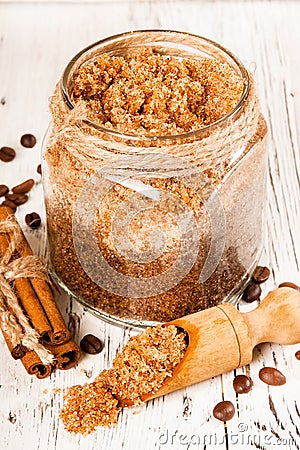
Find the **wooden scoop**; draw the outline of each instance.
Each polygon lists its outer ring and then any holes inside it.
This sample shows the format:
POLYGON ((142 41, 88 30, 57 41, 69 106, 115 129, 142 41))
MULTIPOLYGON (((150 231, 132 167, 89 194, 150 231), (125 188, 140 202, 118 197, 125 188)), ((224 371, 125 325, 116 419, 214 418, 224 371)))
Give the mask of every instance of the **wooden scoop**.
POLYGON ((300 342, 300 292, 290 287, 281 287, 269 293, 256 309, 247 313, 241 313, 231 304, 224 304, 180 318, 166 324, 166 326, 173 324, 185 330, 188 334, 189 342, 185 355, 173 372, 172 377, 166 379, 163 385, 154 393, 150 393, 142 397, 143 402, 169 393, 212 377, 232 370, 251 362, 253 349, 258 344, 265 342, 271 342, 281 344, 295 344, 300 342))

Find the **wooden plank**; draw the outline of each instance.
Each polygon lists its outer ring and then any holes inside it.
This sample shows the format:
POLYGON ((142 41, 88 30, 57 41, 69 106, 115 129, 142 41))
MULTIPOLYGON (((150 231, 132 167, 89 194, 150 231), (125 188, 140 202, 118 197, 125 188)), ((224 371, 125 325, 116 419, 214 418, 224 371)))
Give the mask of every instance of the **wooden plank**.
MULTIPOLYGON (((290 74, 292 70, 286 65, 285 56, 288 52, 287 41, 281 41, 279 24, 283 19, 288 25, 292 10, 287 12, 282 4, 270 11, 269 4, 252 5, 248 4, 248 11, 252 27, 257 33, 251 44, 255 45, 256 78, 260 87, 260 96, 269 124, 269 146, 270 158, 268 191, 269 199, 266 217, 267 221, 267 237, 264 262, 273 269, 273 283, 278 284, 284 280, 293 278, 295 282, 299 282, 299 243, 296 223, 299 212, 299 184, 298 169, 299 149, 295 140, 295 118, 293 108, 293 97, 288 93, 291 88, 290 74), (267 15, 272 15, 272 22, 265 22, 267 15)), ((296 346, 281 348, 275 345, 262 345, 255 353, 254 361, 251 366, 254 382, 254 389, 247 397, 239 395, 238 402, 241 420, 244 411, 252 420, 244 423, 248 429, 239 438, 253 436, 257 448, 264 448, 268 445, 285 445, 291 448, 299 448, 299 438, 298 429, 299 419, 293 406, 286 401, 288 395, 292 396, 297 405, 300 400, 299 392, 296 388, 296 377, 290 369, 295 366, 294 355, 296 346), (290 375, 287 385, 280 389, 264 386, 258 378, 258 371, 264 365, 275 366, 290 375)), ((229 430, 234 425, 233 420, 229 425, 229 430)))
MULTIPOLYGON (((267 232, 262 261, 272 268, 272 278, 264 288, 264 292, 282 281, 290 280, 300 284, 299 264, 300 169, 299 134, 297 127, 300 117, 299 59, 298 52, 300 41, 298 26, 300 7, 299 2, 220 1, 134 1, 69 4, 59 3, 0 3, 0 100, 0 145, 11 145, 17 148, 17 157, 12 163, 0 166, 1 181, 11 186, 33 176, 37 182, 31 194, 30 202, 19 209, 18 218, 24 224, 25 214, 34 210, 43 212, 42 189, 39 176, 35 171, 40 158, 39 153, 42 139, 50 118, 47 106, 47 100, 67 61, 83 47, 105 36, 134 28, 171 28, 185 30, 217 40, 235 52, 250 67, 254 69, 263 110, 269 123, 270 135, 269 145, 270 157, 267 212, 266 210, 267 232), (38 137, 38 146, 32 150, 22 149, 18 143, 20 136, 29 130, 38 137)), ((11 359, 0 336, 2 365, 0 371, 0 413, 1 421, 0 450, 15 450, 26 442, 32 450, 73 449, 157 449, 204 448, 208 450, 244 448, 300 448, 300 409, 299 385, 300 366, 294 355, 297 346, 262 345, 255 351, 250 370, 254 383, 252 393, 236 398, 232 388, 233 372, 224 375, 151 402, 137 410, 127 410, 122 413, 118 427, 114 429, 100 429, 89 437, 70 436, 64 430, 58 416, 64 388, 73 384, 89 382, 104 368, 109 367, 116 352, 125 342, 132 332, 107 325, 88 314, 82 307, 63 294, 57 299, 67 321, 72 317, 78 341, 86 332, 92 332, 105 340, 105 350, 97 357, 85 356, 75 370, 53 374, 50 379, 36 381, 26 375, 18 362, 11 359), (287 375, 287 384, 279 388, 267 387, 258 378, 258 371, 264 365, 276 365, 287 375), (232 400, 239 412, 226 427, 212 417, 213 406, 224 398, 232 400)), ((38 253, 45 254, 44 228, 35 232, 25 229, 27 236, 38 253)))

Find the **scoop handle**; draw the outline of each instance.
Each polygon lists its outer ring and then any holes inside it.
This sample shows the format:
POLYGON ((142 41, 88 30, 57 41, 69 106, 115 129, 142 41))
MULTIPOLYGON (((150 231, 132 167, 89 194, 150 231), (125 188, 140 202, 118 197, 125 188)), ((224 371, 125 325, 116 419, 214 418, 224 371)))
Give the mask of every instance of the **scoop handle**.
POLYGON ((243 317, 248 326, 250 339, 253 347, 260 343, 269 342, 286 345, 296 344, 300 342, 300 291, 289 287, 281 287, 270 292, 256 309, 248 313, 244 313, 243 317))
POLYGON ((188 333, 189 345, 183 358, 176 367, 171 378, 166 379, 162 386, 155 392, 149 393, 141 398, 145 401, 175 391, 179 389, 243 366, 251 362, 253 355, 253 348, 258 344, 264 342, 271 342, 281 344, 294 344, 300 342, 300 292, 292 288, 283 287, 271 291, 256 309, 247 313, 242 313, 231 304, 225 303, 209 309, 180 318, 168 323, 181 328, 188 333))

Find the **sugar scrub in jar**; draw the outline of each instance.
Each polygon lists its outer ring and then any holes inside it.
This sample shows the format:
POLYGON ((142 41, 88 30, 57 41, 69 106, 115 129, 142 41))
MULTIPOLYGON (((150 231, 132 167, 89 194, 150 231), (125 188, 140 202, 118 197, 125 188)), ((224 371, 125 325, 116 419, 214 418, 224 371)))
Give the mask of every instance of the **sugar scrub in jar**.
POLYGON ((171 31, 136 31, 107 38, 81 51, 67 66, 50 102, 53 119, 44 148, 43 161, 43 174, 51 268, 60 285, 98 316, 113 323, 143 326, 171 320, 227 301, 236 302, 246 281, 256 266, 263 244, 265 192, 267 165, 266 140, 266 123, 261 113, 252 76, 232 53, 210 40, 186 33, 171 31))

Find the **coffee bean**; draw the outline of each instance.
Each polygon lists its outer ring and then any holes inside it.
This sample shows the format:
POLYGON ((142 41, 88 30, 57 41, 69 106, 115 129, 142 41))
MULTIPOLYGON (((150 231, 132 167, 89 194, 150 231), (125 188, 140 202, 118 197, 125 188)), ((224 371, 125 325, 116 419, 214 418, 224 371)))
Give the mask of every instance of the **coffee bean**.
POLYGON ((295 357, 299 360, 300 360, 300 350, 299 350, 295 353, 295 357))
POLYGON ((9 162, 13 160, 15 158, 16 154, 15 150, 12 148, 5 146, 0 148, 0 160, 4 162, 9 162))
POLYGON ((264 283, 268 279, 270 275, 270 271, 268 267, 262 266, 257 266, 252 276, 253 281, 254 281, 259 284, 262 283, 264 283))
POLYGON ((243 294, 242 298, 245 302, 250 303, 251 303, 259 299, 262 291, 261 292, 261 288, 258 284, 251 282, 250 282, 246 288, 243 294))
POLYGON ((19 206, 27 202, 29 197, 25 194, 21 194, 14 193, 10 194, 6 194, 5 197, 6 199, 11 201, 15 203, 15 205, 19 206))
POLYGON ((286 383, 286 379, 284 375, 278 370, 274 368, 270 367, 265 367, 259 371, 259 378, 265 383, 269 385, 278 386, 282 385, 286 383))
POLYGON ((27 133, 29 134, 25 134, 21 137, 20 142, 23 147, 30 148, 34 147, 36 143, 36 139, 34 135, 27 133))
POLYGON ((24 194, 18 194, 18 197, 14 200, 13 200, 16 205, 19 206, 25 204, 28 200, 29 199, 28 195, 24 194))
POLYGON ((6 206, 12 209, 14 213, 15 211, 16 213, 17 207, 17 205, 12 201, 5 199, 7 200, 4 200, 1 204, 1 205, 6 206))
POLYGON ((0 197, 1 197, 5 195, 9 192, 9 188, 5 185, 4 184, 0 185, 0 197))
POLYGON ((279 288, 286 287, 287 287, 298 290, 299 291, 300 291, 300 287, 295 284, 291 282, 283 282, 285 283, 281 283, 279 286, 279 288))
POLYGON ((37 173, 41 175, 42 175, 42 170, 41 165, 40 163, 37 167, 37 173))
POLYGON ((34 180, 32 179, 28 179, 22 183, 12 188, 12 192, 16 194, 25 194, 29 192, 32 188, 34 184, 34 180))
POLYGON ((35 229, 39 228, 41 224, 41 220, 40 215, 35 212, 31 212, 33 213, 30 213, 25 216, 25 221, 28 226, 33 229, 35 229))
POLYGON ((217 419, 224 422, 229 420, 232 419, 235 413, 235 408, 231 401, 222 401, 215 406, 213 410, 213 416, 217 419))
POLYGON ((253 383, 251 378, 245 375, 238 375, 234 378, 233 383, 233 387, 236 393, 241 394, 247 393, 252 389, 253 383))
POLYGON ((84 336, 80 342, 80 346, 82 350, 86 353, 91 354, 97 354, 101 352, 104 346, 101 340, 95 336, 91 334, 88 334, 84 336))

